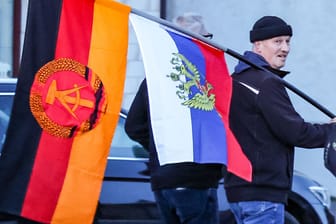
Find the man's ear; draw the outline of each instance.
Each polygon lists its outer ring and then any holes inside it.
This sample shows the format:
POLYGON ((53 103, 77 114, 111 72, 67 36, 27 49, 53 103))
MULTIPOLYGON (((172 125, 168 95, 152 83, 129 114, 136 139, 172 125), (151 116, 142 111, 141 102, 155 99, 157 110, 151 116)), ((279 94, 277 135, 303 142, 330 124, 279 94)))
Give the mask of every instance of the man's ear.
POLYGON ((260 53, 261 51, 261 46, 262 42, 260 41, 255 41, 253 44, 253 48, 256 53, 260 53))

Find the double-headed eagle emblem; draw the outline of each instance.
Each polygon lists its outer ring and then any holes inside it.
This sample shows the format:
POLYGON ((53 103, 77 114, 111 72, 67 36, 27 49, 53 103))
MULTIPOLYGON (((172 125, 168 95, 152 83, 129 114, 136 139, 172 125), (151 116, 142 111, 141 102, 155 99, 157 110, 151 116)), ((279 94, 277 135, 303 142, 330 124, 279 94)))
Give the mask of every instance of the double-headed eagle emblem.
POLYGON ((178 82, 176 94, 182 101, 183 99, 182 105, 187 106, 191 108, 202 110, 209 111, 213 110, 215 106, 215 94, 211 93, 213 86, 205 80, 205 82, 202 86, 201 81, 201 75, 198 70, 196 66, 191 63, 185 56, 179 53, 173 53, 173 58, 171 59, 171 63, 173 66, 174 72, 172 72, 168 75, 173 81, 178 82))

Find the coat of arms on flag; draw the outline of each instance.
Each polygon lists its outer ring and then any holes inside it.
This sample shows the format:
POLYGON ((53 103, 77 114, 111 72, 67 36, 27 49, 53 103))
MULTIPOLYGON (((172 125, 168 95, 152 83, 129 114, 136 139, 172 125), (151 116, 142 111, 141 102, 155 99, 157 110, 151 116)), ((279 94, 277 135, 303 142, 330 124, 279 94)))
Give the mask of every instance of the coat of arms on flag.
POLYGON ((212 85, 205 80, 205 84, 203 86, 200 81, 202 73, 200 74, 196 66, 191 63, 188 59, 181 54, 173 53, 173 57, 171 61, 174 71, 170 73, 169 77, 174 81, 178 83, 177 87, 178 89, 176 93, 181 100, 183 100, 182 105, 189 106, 187 107, 203 110, 210 111, 214 109, 215 105, 215 95, 209 91, 213 89, 212 85), (198 90, 196 94, 189 99, 189 94, 192 94, 191 88, 194 87, 198 90), (185 79, 187 81, 182 81, 185 79))
POLYGON ((216 163, 225 164, 229 171, 249 181, 252 177, 252 166, 242 151, 239 144, 228 126, 228 119, 232 87, 231 79, 226 64, 223 51, 215 48, 197 39, 190 37, 152 21, 131 13, 130 18, 138 39, 145 67, 150 109, 150 113, 154 139, 159 159, 161 165, 172 163, 186 162, 209 163, 216 163))

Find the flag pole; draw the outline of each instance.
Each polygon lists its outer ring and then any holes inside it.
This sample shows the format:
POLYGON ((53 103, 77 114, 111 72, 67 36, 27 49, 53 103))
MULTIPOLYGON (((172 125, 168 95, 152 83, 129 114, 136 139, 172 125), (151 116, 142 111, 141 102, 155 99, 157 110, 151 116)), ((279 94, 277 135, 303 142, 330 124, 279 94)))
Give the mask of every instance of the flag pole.
MULTIPOLYGON (((275 74, 263 67, 257 65, 245 58, 240 54, 228 48, 222 46, 196 33, 191 32, 180 27, 169 21, 153 16, 138 10, 132 8, 130 12, 137 15, 153 21, 165 26, 168 28, 176 30, 181 33, 200 40, 205 43, 212 47, 216 48, 223 51, 229 55, 253 67, 275 75, 275 74)), ((335 114, 330 111, 319 103, 297 88, 283 79, 279 78, 287 88, 308 102, 318 109, 330 118, 334 118, 335 114)))

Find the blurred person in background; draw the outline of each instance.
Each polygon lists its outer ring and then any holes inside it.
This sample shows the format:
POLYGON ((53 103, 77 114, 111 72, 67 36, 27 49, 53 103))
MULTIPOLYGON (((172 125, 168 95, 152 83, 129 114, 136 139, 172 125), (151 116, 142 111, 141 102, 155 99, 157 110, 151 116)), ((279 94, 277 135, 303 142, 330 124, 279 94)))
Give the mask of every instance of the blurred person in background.
MULTIPOLYGON (((217 194, 218 183, 222 175, 222 164, 202 164, 190 162, 185 162, 169 164, 160 166, 154 141, 150 118, 149 103, 146 81, 145 78, 141 84, 128 113, 125 125, 125 130, 130 138, 140 143, 143 147, 149 151, 149 167, 151 178, 151 187, 154 193, 156 202, 165 223, 170 224, 177 224, 181 223, 188 224, 196 223, 219 224, 219 218, 217 194)), ((207 37, 212 37, 212 34, 206 31, 203 22, 202 16, 195 13, 187 13, 174 19, 174 23, 187 30, 207 37)))

